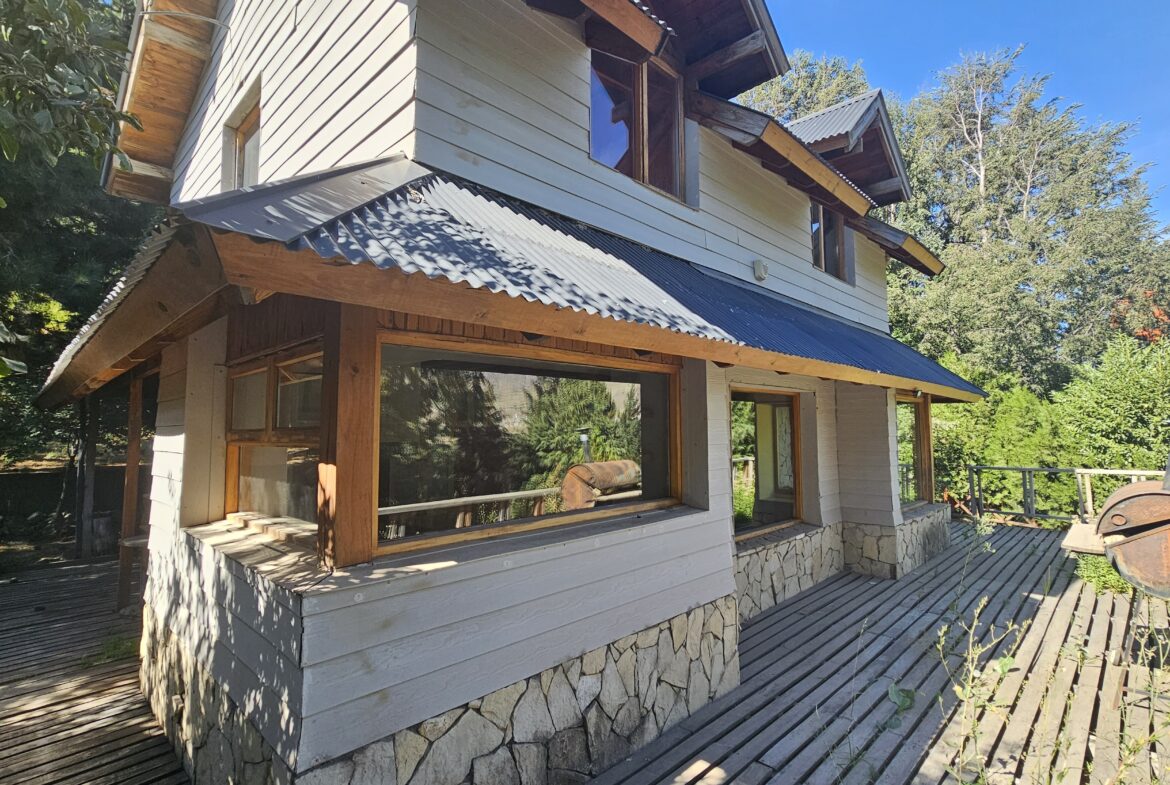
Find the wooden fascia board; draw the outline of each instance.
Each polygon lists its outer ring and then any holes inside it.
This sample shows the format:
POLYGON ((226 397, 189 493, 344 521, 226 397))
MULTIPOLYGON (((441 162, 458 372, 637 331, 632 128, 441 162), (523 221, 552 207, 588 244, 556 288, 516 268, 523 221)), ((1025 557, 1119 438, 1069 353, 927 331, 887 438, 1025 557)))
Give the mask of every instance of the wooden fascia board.
POLYGON ((37 397, 38 405, 48 408, 93 390, 132 367, 150 354, 142 348, 156 343, 158 339, 221 293, 227 283, 216 257, 207 255, 208 244, 200 241, 199 234, 209 231, 203 227, 191 227, 173 241, 143 277, 89 337, 60 376, 37 397))
POLYGON ((581 4, 596 17, 604 21, 650 55, 658 54, 664 46, 670 34, 668 30, 653 20, 628 0, 581 0, 581 4))
POLYGON ((848 225, 875 243, 894 258, 929 276, 934 276, 946 269, 941 260, 912 235, 872 219, 864 218, 859 220, 848 220, 848 225))
POLYGON ((834 197, 848 211, 858 216, 864 216, 872 206, 870 200, 827 164, 801 143, 793 134, 778 123, 772 121, 761 138, 762 142, 782 157, 791 162, 818 185, 834 197))
POLYGON ((911 196, 911 187, 904 160, 901 154, 894 129, 884 102, 884 98, 879 94, 875 102, 876 110, 876 117, 880 126, 880 136, 887 157, 893 169, 901 183, 902 200, 908 200, 911 196))
POLYGON ((289 251, 282 243, 258 242, 237 233, 214 233, 213 237, 229 284, 336 301, 511 330, 531 331, 536 324, 543 335, 600 343, 748 367, 892 388, 917 388, 944 398, 959 401, 978 401, 979 396, 963 390, 812 359, 678 333, 663 328, 613 319, 527 300, 422 275, 409 275, 395 268, 381 269, 366 263, 353 264, 343 259, 325 260, 311 250, 289 251))
POLYGON ((778 122, 767 115, 699 91, 690 91, 687 96, 687 111, 701 123, 716 130, 730 129, 729 138, 745 147, 751 147, 750 142, 758 142, 798 169, 836 201, 847 212, 857 216, 864 216, 872 206, 868 198, 808 148, 778 122))
POLYGON ((791 68, 788 59, 770 14, 763 0, 741 0, 743 9, 748 15, 753 28, 764 32, 767 45, 765 50, 775 76, 782 76, 791 68))

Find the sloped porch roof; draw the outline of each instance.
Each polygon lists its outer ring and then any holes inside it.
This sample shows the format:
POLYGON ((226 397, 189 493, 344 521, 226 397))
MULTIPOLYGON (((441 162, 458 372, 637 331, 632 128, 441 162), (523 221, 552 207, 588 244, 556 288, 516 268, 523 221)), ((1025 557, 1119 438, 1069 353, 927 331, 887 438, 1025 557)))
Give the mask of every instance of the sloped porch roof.
MULTIPOLYGON (((226 282, 247 285, 231 268, 236 256, 266 253, 260 268, 283 282, 279 291, 338 300, 329 288, 346 277, 342 266, 381 268, 384 274, 356 292, 366 305, 392 307, 372 288, 394 273, 413 279, 416 274, 448 284, 431 302, 460 297, 468 289, 507 295, 515 300, 596 317, 589 324, 615 335, 618 323, 655 330, 642 336, 685 336, 685 345, 671 344, 673 353, 891 387, 917 387, 947 400, 974 400, 983 393, 976 387, 889 336, 796 303, 774 293, 602 231, 398 157, 240 190, 176 206, 184 221, 195 227, 217 231, 214 255, 223 260, 226 282), (241 254, 228 247, 232 237, 256 240, 241 254), (317 262, 312 275, 301 272, 311 256, 334 263, 326 270, 317 262)), ((85 346, 132 294, 134 277, 147 275, 136 261, 116 296, 89 322, 58 362, 41 396, 49 404, 73 394, 77 374, 63 387, 65 372, 85 354, 85 346)), ((547 332, 548 325, 529 323, 532 332, 547 332)))

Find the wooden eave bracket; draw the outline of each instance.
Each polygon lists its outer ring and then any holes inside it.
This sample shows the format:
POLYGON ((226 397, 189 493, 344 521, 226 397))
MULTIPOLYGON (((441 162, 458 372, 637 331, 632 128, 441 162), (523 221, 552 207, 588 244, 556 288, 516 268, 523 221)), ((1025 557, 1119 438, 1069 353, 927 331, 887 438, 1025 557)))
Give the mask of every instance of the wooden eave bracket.
POLYGON ((537 10, 574 20, 581 20, 585 40, 590 47, 638 62, 662 53, 673 33, 670 28, 651 18, 646 11, 628 0, 526 0, 527 5, 537 10))
POLYGON ((685 70, 685 76, 687 80, 700 81, 729 67, 745 59, 765 52, 767 44, 766 36, 764 30, 757 30, 747 36, 688 65, 685 70))
POLYGON ((687 93, 686 109, 689 116, 726 137, 746 152, 774 165, 768 168, 775 171, 775 165, 793 167, 808 179, 802 182, 796 177, 789 182, 803 190, 812 190, 819 199, 831 201, 846 213, 858 217, 864 216, 873 205, 869 198, 827 163, 810 150, 776 120, 767 115, 697 90, 693 90, 687 93))
POLYGON ((867 217, 846 220, 847 225, 877 244, 892 257, 929 277, 933 277, 943 271, 945 267, 941 260, 915 237, 875 219, 867 217))

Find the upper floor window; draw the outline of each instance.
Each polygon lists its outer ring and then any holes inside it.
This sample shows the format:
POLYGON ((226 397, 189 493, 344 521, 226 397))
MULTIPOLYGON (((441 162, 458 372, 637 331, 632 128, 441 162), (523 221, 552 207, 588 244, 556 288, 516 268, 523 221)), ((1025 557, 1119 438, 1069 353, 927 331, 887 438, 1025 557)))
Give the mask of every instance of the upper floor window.
POLYGON ((845 281, 851 280, 850 259, 846 245, 846 234, 843 216, 813 201, 810 206, 810 229, 812 245, 812 258, 814 266, 845 281))
POLYGON ((682 103, 681 80, 671 68, 655 60, 639 65, 596 50, 592 52, 590 119, 590 154, 592 158, 634 179, 648 184, 677 198, 681 198, 683 187, 682 103))
POLYGON ((260 105, 258 99, 255 104, 244 116, 237 126, 230 131, 231 139, 230 153, 232 157, 230 170, 233 176, 232 180, 235 188, 239 188, 254 185, 259 182, 259 161, 261 134, 260 129, 260 105))

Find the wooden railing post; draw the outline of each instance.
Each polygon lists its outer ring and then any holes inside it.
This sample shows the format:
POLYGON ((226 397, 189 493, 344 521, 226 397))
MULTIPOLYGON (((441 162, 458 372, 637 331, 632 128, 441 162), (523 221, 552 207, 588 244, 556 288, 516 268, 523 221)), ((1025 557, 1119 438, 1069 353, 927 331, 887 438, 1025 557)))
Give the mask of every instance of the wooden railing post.
POLYGON ((377 348, 377 311, 368 307, 339 304, 327 323, 324 342, 324 373, 322 393, 322 428, 318 491, 319 554, 326 567, 339 568, 370 561, 373 554, 377 514, 376 467, 379 362, 377 348))

